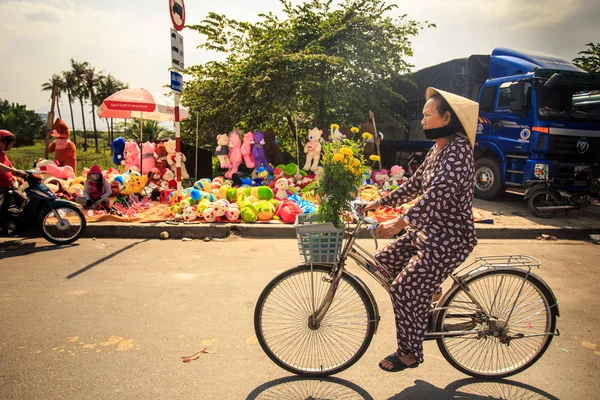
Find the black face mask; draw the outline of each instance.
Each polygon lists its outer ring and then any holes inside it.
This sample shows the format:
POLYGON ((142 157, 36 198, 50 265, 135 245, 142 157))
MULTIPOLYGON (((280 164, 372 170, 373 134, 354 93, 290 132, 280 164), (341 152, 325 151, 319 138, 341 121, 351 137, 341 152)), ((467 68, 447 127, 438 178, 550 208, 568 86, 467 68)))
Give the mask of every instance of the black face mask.
POLYGON ((424 130, 424 135, 425 133, 426 138, 431 140, 438 139, 444 137, 449 136, 455 133, 453 128, 449 126, 443 126, 443 127, 424 130))

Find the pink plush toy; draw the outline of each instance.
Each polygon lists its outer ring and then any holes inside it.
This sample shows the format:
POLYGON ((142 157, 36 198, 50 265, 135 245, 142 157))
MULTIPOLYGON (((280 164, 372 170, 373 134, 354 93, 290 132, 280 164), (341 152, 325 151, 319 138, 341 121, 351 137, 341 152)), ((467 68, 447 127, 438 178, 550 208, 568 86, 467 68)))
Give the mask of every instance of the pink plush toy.
POLYGON ((405 172, 405 171, 402 166, 395 165, 391 167, 390 174, 390 184, 393 185, 397 186, 403 183, 403 179, 405 172))
POLYGON ((56 178, 61 179, 74 179, 76 176, 71 166, 65 166, 61 167, 53 163, 49 163, 45 165, 38 166, 38 169, 44 174, 49 174, 56 178))
POLYGON ((154 155, 156 148, 155 144, 150 142, 145 142, 142 146, 142 173, 145 174, 149 172, 156 167, 156 160, 154 155))
POLYGON ((138 144, 132 141, 127 141, 126 144, 124 153, 125 163, 125 172, 135 167, 135 171, 140 172, 140 150, 138 144))
POLYGON ((255 162, 254 158, 252 154, 252 150, 253 132, 250 131, 244 134, 243 143, 241 149, 241 153, 243 157, 245 164, 247 168, 251 169, 255 167, 255 162))
POLYGON ((225 178, 231 179, 233 174, 238 172, 238 169, 242 162, 242 145, 241 140, 239 135, 235 130, 229 134, 229 143, 228 145, 229 149, 229 153, 230 167, 225 174, 225 178))
POLYGON ((381 186, 382 184, 383 186, 384 182, 389 182, 390 178, 386 169, 383 169, 379 171, 373 171, 372 174, 371 178, 373 182, 381 186))

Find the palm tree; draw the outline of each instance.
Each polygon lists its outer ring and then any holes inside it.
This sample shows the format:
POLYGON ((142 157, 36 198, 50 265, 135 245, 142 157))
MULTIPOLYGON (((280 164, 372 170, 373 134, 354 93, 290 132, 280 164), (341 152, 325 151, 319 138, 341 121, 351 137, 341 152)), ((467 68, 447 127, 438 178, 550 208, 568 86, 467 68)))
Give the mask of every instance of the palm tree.
POLYGON ((85 123, 84 102, 89 99, 89 93, 88 88, 86 84, 86 72, 90 67, 89 62, 77 62, 72 57, 71 61, 72 71, 76 78, 77 85, 75 91, 73 92, 75 96, 79 99, 81 107, 82 118, 84 134, 84 151, 87 151, 87 132, 85 123))
POLYGON ((95 68, 90 66, 86 71, 84 76, 85 82, 91 103, 92 107, 92 118, 94 130, 94 134, 95 146, 96 152, 99 152, 95 109, 98 101, 97 90, 100 84, 103 79, 101 72, 96 72, 95 68))
MULTIPOLYGON (((100 107, 104 99, 124 88, 128 86, 122 82, 118 80, 111 74, 110 74, 106 76, 101 76, 96 91, 96 99, 94 103, 96 107, 100 107)), ((112 120, 110 126, 107 117, 106 121, 109 133, 109 142, 112 143, 113 139, 112 120)))
POLYGON ((71 118, 73 133, 73 140, 76 144, 76 135, 75 131, 73 111, 72 106, 74 94, 77 88, 77 80, 73 72, 74 71, 63 71, 63 80, 65 85, 64 87, 68 97, 71 118))
POLYGON ((56 85, 56 104, 59 116, 62 120, 62 117, 59 104, 59 100, 63 91, 64 91, 65 85, 63 78, 58 74, 53 74, 52 78, 47 82, 42 84, 42 91, 50 91, 51 102, 54 88, 56 85))

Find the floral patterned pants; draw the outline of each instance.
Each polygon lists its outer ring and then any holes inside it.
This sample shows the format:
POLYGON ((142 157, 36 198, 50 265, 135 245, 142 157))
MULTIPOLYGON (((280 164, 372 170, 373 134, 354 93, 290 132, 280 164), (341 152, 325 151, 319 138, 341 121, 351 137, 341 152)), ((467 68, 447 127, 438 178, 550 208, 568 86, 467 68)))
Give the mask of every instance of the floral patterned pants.
POLYGON ((423 363, 423 343, 428 324, 428 316, 433 294, 451 272, 463 262, 470 253, 471 249, 457 252, 440 254, 435 250, 422 251, 415 247, 410 239, 405 235, 395 242, 387 246, 375 255, 380 264, 384 269, 382 273, 388 277, 391 284, 390 295, 395 316, 398 348, 397 354, 403 356, 412 354, 419 363, 423 363))

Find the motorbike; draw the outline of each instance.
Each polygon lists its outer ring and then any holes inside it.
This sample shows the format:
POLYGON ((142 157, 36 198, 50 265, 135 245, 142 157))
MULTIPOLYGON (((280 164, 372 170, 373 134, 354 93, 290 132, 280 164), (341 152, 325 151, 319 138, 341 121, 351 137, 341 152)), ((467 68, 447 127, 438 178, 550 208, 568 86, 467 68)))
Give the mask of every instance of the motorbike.
POLYGON ((73 243, 82 236, 86 228, 86 218, 77 204, 57 197, 42 181, 42 176, 32 171, 25 171, 26 175, 24 179, 27 184, 23 190, 19 189, 8 192, 11 203, 1 222, 3 231, 13 236, 17 235, 24 236, 37 229, 46 240, 57 245, 65 245, 73 243))
POLYGON ((553 179, 549 179, 544 181, 528 181, 528 186, 525 192, 525 198, 528 202, 528 207, 535 216, 545 218, 551 218, 557 215, 559 211, 564 210, 566 214, 570 210, 578 210, 588 207, 593 204, 600 204, 600 161, 597 160, 594 164, 581 170, 577 175, 575 181, 585 181, 586 185, 585 189, 577 192, 570 192, 568 189, 568 182, 559 182, 553 179))
POLYGON ((426 153, 422 152, 414 152, 409 155, 408 164, 409 169, 412 175, 417 170, 424 161, 425 159, 426 153))

